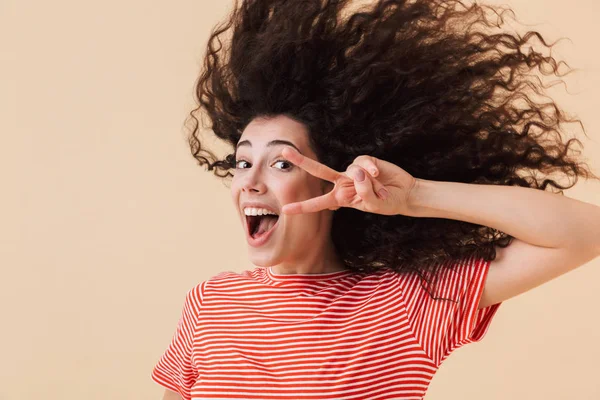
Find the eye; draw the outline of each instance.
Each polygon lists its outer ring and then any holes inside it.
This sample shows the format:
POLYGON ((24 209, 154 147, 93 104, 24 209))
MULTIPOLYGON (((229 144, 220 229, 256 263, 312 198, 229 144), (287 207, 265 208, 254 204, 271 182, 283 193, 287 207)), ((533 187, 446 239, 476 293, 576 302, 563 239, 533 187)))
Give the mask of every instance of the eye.
POLYGON ((236 159, 235 161, 236 169, 244 169, 242 168, 238 168, 238 163, 243 162, 248 162, 242 159, 238 160, 236 159))
POLYGON ((291 167, 285 168, 284 169, 284 170, 288 170, 292 168, 292 164, 288 161, 280 159, 280 160, 275 161, 275 165, 277 163, 283 163, 288 165, 291 167))
MULTIPOLYGON (((278 163, 283 163, 289 165, 289 167, 285 168, 280 168, 284 170, 289 170, 293 164, 286 160, 280 159, 276 161, 275 162, 273 165, 274 165, 278 163)), ((249 164, 246 160, 242 159, 236 159, 235 161, 236 169, 245 169, 247 168, 239 167, 238 164, 243 162, 249 164)))

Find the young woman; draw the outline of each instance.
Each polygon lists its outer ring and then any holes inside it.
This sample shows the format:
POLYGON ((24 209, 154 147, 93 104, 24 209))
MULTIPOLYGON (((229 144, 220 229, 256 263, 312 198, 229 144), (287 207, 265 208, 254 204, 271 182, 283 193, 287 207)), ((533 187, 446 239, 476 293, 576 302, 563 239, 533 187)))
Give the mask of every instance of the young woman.
POLYGON ((551 280, 597 257, 600 253, 600 208, 562 196, 564 187, 544 173, 600 179, 568 153, 573 140, 562 143, 558 124, 568 120, 554 103, 538 104, 524 92, 540 88, 525 72, 548 64, 556 75, 556 60, 520 48, 532 37, 542 38, 536 31, 520 35, 487 32, 491 7, 444 0, 378 1, 352 11, 347 0, 246 0, 211 34, 203 72, 197 86, 198 101, 211 123, 212 133, 232 146, 232 152, 223 161, 201 146, 197 123, 189 137, 193 156, 220 178, 231 179, 231 195, 247 237, 250 261, 257 267, 243 272, 223 272, 194 286, 187 294, 174 338, 152 371, 153 380, 166 388, 165 399, 422 399, 438 367, 457 348, 482 339, 502 302, 551 280), (226 46, 220 36, 232 32, 226 46), (558 188, 558 194, 544 191, 550 187, 558 188))

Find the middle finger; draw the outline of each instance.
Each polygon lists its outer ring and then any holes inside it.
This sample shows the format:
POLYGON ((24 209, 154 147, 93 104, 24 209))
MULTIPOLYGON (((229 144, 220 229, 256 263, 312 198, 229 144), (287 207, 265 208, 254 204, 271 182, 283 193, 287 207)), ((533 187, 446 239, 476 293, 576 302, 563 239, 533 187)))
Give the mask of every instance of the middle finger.
POLYGON ((291 214, 308 213, 317 212, 326 209, 330 209, 338 206, 333 191, 326 194, 306 200, 292 203, 285 204, 282 208, 282 212, 286 214, 291 214))

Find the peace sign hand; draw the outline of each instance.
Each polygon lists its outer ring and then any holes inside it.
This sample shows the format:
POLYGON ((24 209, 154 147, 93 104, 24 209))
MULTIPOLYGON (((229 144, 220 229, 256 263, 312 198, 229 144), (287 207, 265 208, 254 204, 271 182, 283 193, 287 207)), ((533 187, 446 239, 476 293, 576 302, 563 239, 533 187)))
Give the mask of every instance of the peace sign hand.
POLYGON ((282 212, 289 214, 316 212, 325 209, 336 210, 341 207, 351 207, 363 211, 385 215, 410 214, 408 199, 412 189, 417 184, 417 179, 395 164, 371 156, 363 155, 357 157, 345 172, 341 173, 315 160, 303 155, 291 147, 287 147, 282 150, 282 155, 292 163, 303 169, 312 175, 333 183, 333 189, 326 194, 303 201, 285 204, 282 208, 282 212), (358 179, 361 173, 365 175, 362 181, 358 179), (388 192, 382 194, 382 190, 388 192))

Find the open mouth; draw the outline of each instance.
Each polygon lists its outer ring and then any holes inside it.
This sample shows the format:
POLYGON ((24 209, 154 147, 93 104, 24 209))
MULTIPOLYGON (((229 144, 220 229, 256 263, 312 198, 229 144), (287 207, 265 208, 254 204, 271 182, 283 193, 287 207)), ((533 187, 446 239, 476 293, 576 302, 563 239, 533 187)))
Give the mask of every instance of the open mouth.
POLYGON ((259 215, 253 216, 248 214, 246 217, 248 233, 252 238, 258 238, 272 230, 278 220, 279 216, 275 215, 259 215))

